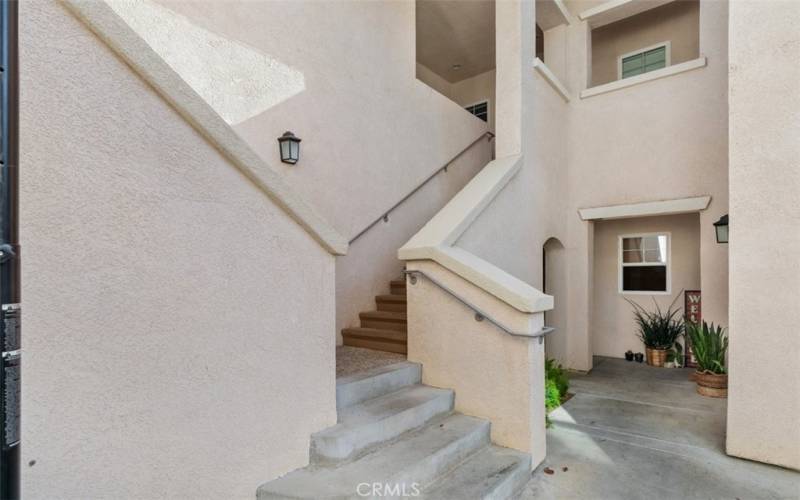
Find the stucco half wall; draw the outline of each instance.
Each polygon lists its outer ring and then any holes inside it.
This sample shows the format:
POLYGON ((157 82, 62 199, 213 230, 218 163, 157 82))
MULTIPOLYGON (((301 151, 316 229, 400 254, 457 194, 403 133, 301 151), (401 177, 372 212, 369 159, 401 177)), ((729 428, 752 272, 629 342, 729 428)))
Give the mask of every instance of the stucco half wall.
POLYGON ((58 2, 39 1, 21 3, 21 215, 25 333, 23 376, 23 494, 27 498, 252 498, 258 484, 307 463, 309 434, 335 423, 334 350, 334 259, 203 138, 58 2))

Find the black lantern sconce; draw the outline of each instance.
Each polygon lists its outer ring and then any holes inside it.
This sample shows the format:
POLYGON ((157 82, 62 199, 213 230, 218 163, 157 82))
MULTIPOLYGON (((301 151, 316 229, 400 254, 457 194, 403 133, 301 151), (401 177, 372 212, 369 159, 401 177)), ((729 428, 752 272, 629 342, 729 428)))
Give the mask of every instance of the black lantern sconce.
POLYGON ((281 160, 282 162, 290 164, 295 164, 298 162, 299 158, 300 145, 301 139, 297 137, 290 131, 286 131, 282 136, 278 138, 281 160))
POLYGON ((715 228, 716 236, 717 243, 729 243, 729 218, 728 214, 724 214, 718 221, 713 224, 715 228))

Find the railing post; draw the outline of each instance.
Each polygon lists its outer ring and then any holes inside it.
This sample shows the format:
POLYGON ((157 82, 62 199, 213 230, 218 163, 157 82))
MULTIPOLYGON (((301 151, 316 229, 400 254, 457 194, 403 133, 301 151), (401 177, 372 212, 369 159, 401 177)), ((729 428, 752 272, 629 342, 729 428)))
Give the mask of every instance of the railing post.
POLYGON ((0 374, 0 441, 0 499, 19 499, 20 489, 20 360, 20 250, 18 238, 18 105, 19 101, 18 82, 18 3, 14 0, 3 0, 0 4, 0 26, 2 33, 0 40, 0 95, 0 127, 2 131, 2 150, 0 154, 0 303, 2 307, 2 317, 0 321, 0 346, 2 350, 2 367, 0 374))

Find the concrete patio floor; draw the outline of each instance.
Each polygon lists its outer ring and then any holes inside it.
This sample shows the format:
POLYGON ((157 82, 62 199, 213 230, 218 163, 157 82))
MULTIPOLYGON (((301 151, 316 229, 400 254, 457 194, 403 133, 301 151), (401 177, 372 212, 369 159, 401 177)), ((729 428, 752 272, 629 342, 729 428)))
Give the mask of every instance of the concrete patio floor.
POLYGON ((524 500, 559 499, 795 499, 800 498, 800 473, 728 456, 724 453, 726 400, 701 397, 695 391, 695 384, 687 380, 689 370, 656 368, 619 359, 597 357, 589 375, 572 375, 570 390, 575 396, 549 415, 553 423, 547 432, 547 459, 534 473, 522 496, 524 500))

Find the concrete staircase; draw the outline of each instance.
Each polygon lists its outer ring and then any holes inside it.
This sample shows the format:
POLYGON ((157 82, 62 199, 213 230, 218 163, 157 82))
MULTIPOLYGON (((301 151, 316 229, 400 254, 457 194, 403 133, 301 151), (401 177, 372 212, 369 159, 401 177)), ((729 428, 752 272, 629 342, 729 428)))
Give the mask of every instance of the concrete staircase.
POLYGON ((453 412, 454 391, 421 385, 421 367, 417 364, 404 362, 370 370, 337 380, 338 424, 311 436, 311 465, 258 487, 257 499, 348 499, 413 497, 445 500, 502 499, 515 498, 530 477, 531 459, 528 454, 490 444, 490 422, 453 412))
POLYGON ((406 301, 406 285, 405 280, 392 280, 390 284, 390 295, 377 295, 375 299, 377 310, 359 313, 361 327, 353 328, 346 328, 342 330, 343 344, 347 346, 366 348, 403 354, 407 354, 407 324, 406 301))

